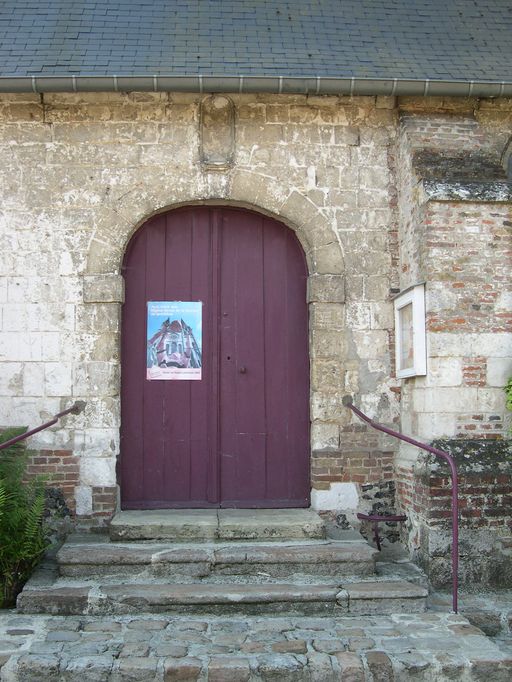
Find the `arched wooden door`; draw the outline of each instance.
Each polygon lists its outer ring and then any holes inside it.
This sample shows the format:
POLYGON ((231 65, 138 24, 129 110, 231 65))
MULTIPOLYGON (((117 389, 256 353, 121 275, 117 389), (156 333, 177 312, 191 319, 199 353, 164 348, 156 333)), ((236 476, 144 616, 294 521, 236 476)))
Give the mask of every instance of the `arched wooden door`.
POLYGON ((122 413, 120 475, 122 509, 237 507, 244 508, 309 507, 309 382, 308 315, 306 296, 307 268, 303 251, 293 232, 279 222, 239 208, 193 206, 154 216, 135 234, 128 246, 123 267, 126 287, 122 326, 122 413), (185 311, 201 304, 202 332, 196 319, 195 334, 180 312, 166 316, 166 305, 178 301, 185 311), (168 378, 147 379, 149 365, 157 376, 161 367, 168 378), (161 316, 148 314, 148 301, 161 316), (170 379, 175 368, 190 368, 170 379))

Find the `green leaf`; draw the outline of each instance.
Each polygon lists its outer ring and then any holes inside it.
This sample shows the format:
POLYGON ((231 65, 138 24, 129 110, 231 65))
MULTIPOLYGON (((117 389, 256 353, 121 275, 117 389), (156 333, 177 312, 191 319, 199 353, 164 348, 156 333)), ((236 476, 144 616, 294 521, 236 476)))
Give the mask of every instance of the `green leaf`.
MULTIPOLYGON (((13 606, 18 593, 38 563, 48 545, 47 532, 44 526, 45 496, 44 481, 40 478, 24 481, 27 456, 24 444, 20 442, 0 452, 0 607, 13 606)), ((4 442, 27 429, 10 429, 0 434, 0 442, 4 442)))

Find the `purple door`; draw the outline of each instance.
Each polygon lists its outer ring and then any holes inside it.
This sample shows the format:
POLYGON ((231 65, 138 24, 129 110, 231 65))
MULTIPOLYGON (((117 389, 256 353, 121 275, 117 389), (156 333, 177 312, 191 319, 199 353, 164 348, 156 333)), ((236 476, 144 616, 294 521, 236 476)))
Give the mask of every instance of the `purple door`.
POLYGON ((234 507, 256 508, 309 506, 309 389, 308 312, 306 298, 307 269, 303 251, 293 232, 275 220, 241 209, 221 207, 189 207, 153 217, 135 235, 128 246, 123 267, 126 289, 122 328, 122 412, 120 476, 122 509, 234 507), (147 301, 202 301, 202 380, 150 380, 146 378, 147 341, 147 301))

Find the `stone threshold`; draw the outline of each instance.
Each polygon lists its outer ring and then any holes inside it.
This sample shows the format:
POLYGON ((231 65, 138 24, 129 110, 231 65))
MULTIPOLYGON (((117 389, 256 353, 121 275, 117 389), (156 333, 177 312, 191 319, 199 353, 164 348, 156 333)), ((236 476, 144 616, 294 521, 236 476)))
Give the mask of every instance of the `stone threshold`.
POLYGON ((180 541, 219 540, 273 540, 310 538, 311 539, 324 539, 326 534, 324 522, 316 512, 309 509, 187 509, 185 510, 151 510, 137 511, 131 510, 116 512, 110 524, 110 536, 113 541, 164 540, 180 541))

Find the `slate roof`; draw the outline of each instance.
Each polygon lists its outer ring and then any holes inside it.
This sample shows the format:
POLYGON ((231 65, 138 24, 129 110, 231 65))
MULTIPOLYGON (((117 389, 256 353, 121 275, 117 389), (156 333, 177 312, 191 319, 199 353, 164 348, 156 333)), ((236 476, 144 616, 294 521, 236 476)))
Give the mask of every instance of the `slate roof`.
POLYGON ((512 0, 310 0, 304 1, 238 0, 0 0, 0 76, 113 75, 193 75, 300 76, 505 81, 512 81, 512 0))

